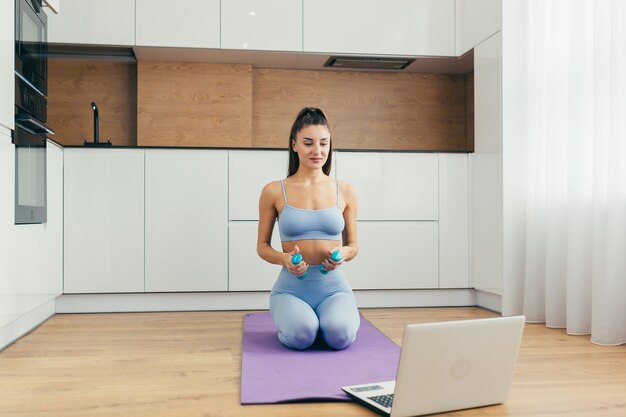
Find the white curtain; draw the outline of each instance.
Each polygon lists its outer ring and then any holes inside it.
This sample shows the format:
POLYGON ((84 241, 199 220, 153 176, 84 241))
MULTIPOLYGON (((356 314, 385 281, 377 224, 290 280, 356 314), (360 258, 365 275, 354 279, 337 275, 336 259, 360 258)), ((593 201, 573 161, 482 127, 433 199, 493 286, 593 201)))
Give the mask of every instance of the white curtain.
POLYGON ((529 321, 544 322, 550 327, 566 328, 569 334, 591 334, 591 341, 598 344, 615 345, 626 343, 626 0, 528 0, 528 49, 527 54, 528 110, 525 136, 528 140, 528 165, 524 313, 529 321))

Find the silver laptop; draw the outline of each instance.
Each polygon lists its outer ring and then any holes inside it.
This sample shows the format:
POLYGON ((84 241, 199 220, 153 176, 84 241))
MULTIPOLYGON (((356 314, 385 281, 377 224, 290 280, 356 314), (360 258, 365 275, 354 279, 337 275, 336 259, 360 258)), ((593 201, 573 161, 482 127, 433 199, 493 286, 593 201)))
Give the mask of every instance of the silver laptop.
POLYGON ((389 381, 341 387, 345 392, 358 402, 385 416, 398 417, 416 416, 503 403, 507 398, 513 375, 525 321, 525 316, 514 316, 408 325, 405 330, 396 381, 389 381))

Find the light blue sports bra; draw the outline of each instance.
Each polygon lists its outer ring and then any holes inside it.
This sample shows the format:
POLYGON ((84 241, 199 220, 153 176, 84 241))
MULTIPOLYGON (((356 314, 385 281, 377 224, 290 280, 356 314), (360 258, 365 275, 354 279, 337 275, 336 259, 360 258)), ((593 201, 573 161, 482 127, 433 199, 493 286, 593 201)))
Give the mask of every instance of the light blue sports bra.
POLYGON ((283 242, 290 241, 315 239, 316 240, 342 240, 341 234, 344 228, 345 222, 339 204, 339 181, 337 181, 337 204, 332 207, 312 210, 298 208, 288 205, 287 198, 283 180, 281 183, 285 204, 278 221, 280 236, 283 242))

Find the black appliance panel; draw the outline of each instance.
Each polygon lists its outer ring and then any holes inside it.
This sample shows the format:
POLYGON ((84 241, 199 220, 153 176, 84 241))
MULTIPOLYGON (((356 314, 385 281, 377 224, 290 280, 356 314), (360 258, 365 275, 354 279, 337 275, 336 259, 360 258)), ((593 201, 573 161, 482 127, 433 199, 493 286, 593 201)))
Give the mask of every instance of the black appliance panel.
POLYGON ((13 142, 15 146, 15 224, 45 223, 47 219, 46 139, 48 134, 55 133, 46 126, 47 118, 47 17, 41 6, 41 0, 16 0, 15 31, 15 128, 13 132, 13 142))
POLYGON ((36 88, 43 95, 47 95, 47 17, 41 6, 41 0, 16 0, 16 14, 15 29, 16 49, 15 72, 36 88))
POLYGON ((16 115, 27 114, 33 116, 40 121, 44 123, 47 122, 47 99, 26 82, 19 77, 15 77, 15 97, 16 115))
POLYGON ((47 185, 46 134, 35 133, 17 123, 14 131, 15 153, 16 160, 15 169, 16 186, 15 191, 15 224, 22 224, 45 223, 47 219, 47 185))

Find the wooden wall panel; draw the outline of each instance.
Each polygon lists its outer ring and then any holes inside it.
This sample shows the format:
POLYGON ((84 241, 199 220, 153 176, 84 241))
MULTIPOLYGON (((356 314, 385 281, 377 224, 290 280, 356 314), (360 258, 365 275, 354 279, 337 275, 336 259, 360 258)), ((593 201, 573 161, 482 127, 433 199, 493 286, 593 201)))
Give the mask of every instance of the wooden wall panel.
POLYGON ((286 148, 290 128, 297 113, 304 106, 319 107, 327 113, 331 126, 335 149, 366 149, 464 151, 466 146, 466 76, 405 73, 281 70, 273 69, 255 69, 253 73, 253 147, 286 148))
POLYGON ((245 147, 252 147, 252 66, 248 65, 139 61, 138 66, 138 87, 137 91, 138 113, 138 146, 245 147))
POLYGON ((474 73, 472 72, 467 74, 466 95, 466 140, 467 138, 466 150, 469 152, 474 152, 475 125, 474 112, 474 73))
POLYGON ((102 141, 111 140, 112 144, 118 146, 136 146, 136 115, 136 63, 130 62, 76 59, 57 59, 49 59, 48 69, 49 73, 48 116, 48 124, 56 131, 55 140, 64 145, 82 145, 85 140, 93 141, 93 114, 90 104, 93 100, 97 103, 99 112, 99 136, 102 141))
POLYGON ((49 61, 49 124, 57 131, 56 140, 65 145, 81 145, 85 139, 93 140, 93 120, 89 102, 97 101, 100 114, 100 139, 110 139, 116 146, 165 146, 286 148, 290 126, 297 112, 304 106, 318 106, 327 112, 333 130, 334 146, 339 149, 379 149, 453 151, 473 151, 473 74, 461 75, 260 69, 254 69, 249 65, 142 61, 138 63, 113 61, 56 58, 49 61))

